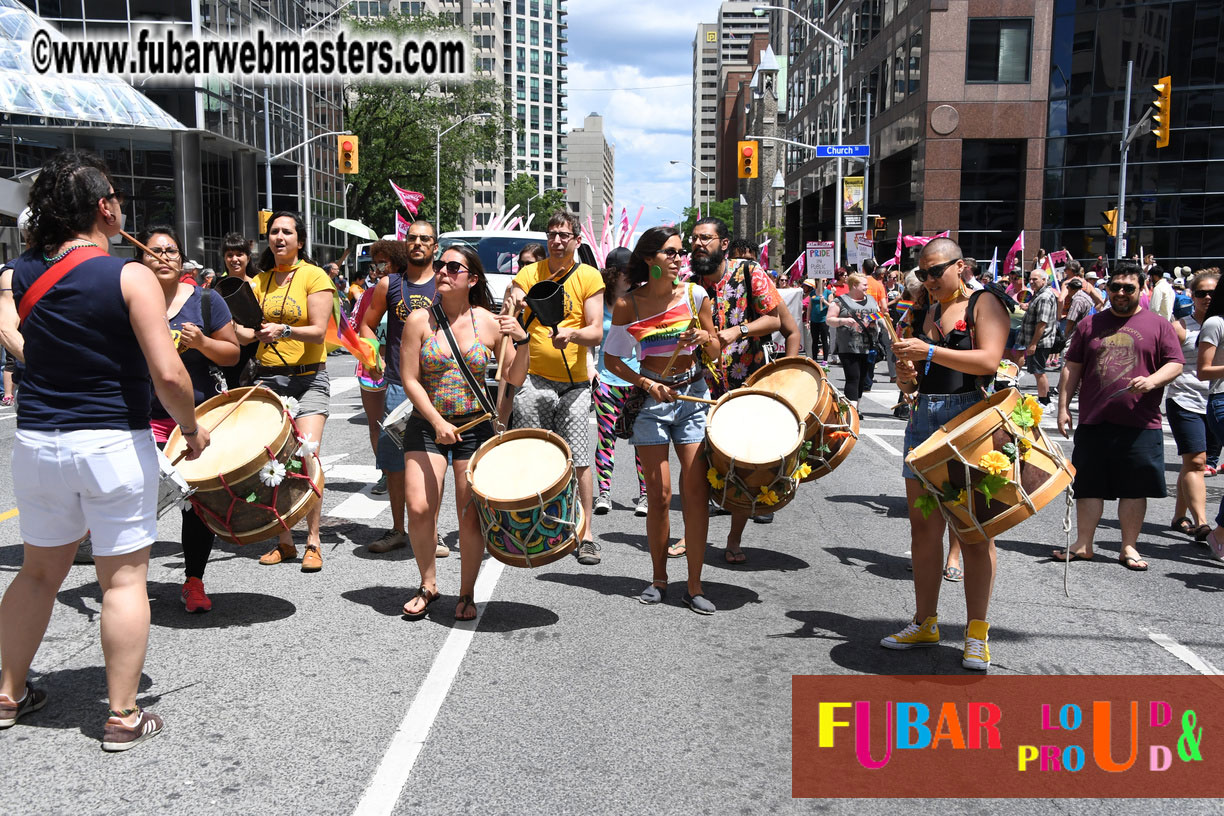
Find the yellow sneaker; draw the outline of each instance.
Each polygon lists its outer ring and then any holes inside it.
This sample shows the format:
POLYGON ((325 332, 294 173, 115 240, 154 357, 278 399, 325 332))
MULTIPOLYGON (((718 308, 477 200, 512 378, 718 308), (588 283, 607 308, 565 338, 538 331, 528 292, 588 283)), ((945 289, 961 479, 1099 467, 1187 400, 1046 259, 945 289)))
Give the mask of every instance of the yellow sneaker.
POLYGON ((967 669, 985 671, 990 667, 990 654, 988 644, 988 638, 989 624, 982 620, 971 620, 966 633, 962 664, 967 669))
POLYGON ((902 630, 881 640, 880 645, 886 648, 901 650, 938 645, 940 638, 937 622, 937 616, 930 616, 920 624, 915 620, 902 630))

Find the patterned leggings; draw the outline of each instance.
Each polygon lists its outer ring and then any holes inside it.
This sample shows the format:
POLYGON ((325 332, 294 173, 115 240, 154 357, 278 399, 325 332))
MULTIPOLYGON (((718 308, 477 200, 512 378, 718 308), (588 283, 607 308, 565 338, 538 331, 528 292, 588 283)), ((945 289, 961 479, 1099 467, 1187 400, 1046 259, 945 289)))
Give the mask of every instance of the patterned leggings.
MULTIPOLYGON (((596 378, 594 384, 594 398, 597 423, 597 441, 595 453, 595 461, 598 483, 598 494, 609 492, 614 463, 614 457, 616 438, 613 432, 613 426, 620 413, 630 387, 617 387, 606 384, 596 378)), ((639 488, 639 495, 645 495, 645 486, 641 462, 635 451, 635 463, 639 488)))

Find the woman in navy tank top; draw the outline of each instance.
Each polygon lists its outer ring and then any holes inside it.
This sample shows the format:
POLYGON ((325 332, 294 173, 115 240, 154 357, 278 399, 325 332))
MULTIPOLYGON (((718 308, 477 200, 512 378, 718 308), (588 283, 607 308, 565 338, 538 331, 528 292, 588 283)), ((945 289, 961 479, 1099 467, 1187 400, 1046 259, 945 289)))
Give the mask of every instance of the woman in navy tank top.
POLYGON ((27 683, 28 670, 48 624, 57 592, 71 565, 79 542, 91 531, 96 572, 103 592, 101 623, 110 712, 104 728, 102 748, 123 751, 161 733, 162 719, 137 707, 136 696, 148 641, 149 605, 146 584, 150 544, 155 540, 159 469, 150 428, 150 378, 159 401, 182 428, 192 459, 208 445, 208 431, 196 426, 191 382, 169 333, 161 290, 148 266, 107 255, 102 249, 121 229, 123 200, 101 160, 91 154, 61 153, 44 166, 30 193, 32 247, 14 265, 12 295, 19 308, 27 369, 19 408, 12 463, 24 552, 23 565, 0 602, 0 729, 45 705, 47 694, 27 683), (39 296, 40 287, 64 269, 70 269, 39 296))

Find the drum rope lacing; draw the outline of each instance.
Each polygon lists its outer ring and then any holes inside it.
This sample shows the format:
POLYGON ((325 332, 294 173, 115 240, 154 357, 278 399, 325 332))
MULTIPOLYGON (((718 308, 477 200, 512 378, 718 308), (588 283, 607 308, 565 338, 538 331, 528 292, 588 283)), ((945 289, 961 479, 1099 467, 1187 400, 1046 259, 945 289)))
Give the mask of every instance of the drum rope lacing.
MULTIPOLYGON (((576 516, 579 505, 577 501, 572 504, 570 514, 572 518, 568 519, 556 517, 543 512, 546 503, 540 491, 536 491, 540 516, 528 530, 525 536, 525 540, 520 538, 509 530, 497 525, 510 541, 517 544, 528 568, 532 567, 531 556, 525 541, 531 541, 538 532, 541 525, 545 522, 549 522, 571 528, 575 528, 579 524, 576 516)), ((486 542, 491 540, 490 531, 490 526, 476 502, 475 492, 471 492, 468 503, 476 511, 478 521, 481 527, 482 536, 486 542)), ((469 469, 468 476, 470 486, 473 480, 469 469)))

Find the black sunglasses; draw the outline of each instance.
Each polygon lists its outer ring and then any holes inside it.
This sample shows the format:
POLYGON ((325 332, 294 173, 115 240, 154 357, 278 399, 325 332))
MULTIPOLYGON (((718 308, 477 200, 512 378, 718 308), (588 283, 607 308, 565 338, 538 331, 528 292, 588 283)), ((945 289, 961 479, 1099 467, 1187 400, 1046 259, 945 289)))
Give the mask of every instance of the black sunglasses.
POLYGON ((1193 296, 1197 298, 1202 298, 1209 297, 1213 295, 1214 290, 1199 290, 1197 289, 1193 291, 1193 296))
POLYGON ((675 259, 676 257, 684 254, 683 250, 672 248, 658 250, 657 254, 662 254, 669 260, 675 259))
POLYGON ((1111 293, 1121 293, 1132 294, 1137 290, 1137 286, 1133 284, 1111 283, 1107 287, 1111 293))
POLYGON ((933 265, 925 269, 919 268, 915 271, 919 281, 925 282, 929 278, 934 279, 938 279, 943 275, 947 268, 958 262, 962 259, 958 258, 939 264, 933 265))
POLYGON ((444 270, 451 276, 457 275, 461 272, 469 272, 467 267, 456 261, 445 262, 440 260, 435 260, 433 266, 435 273, 439 273, 444 270))

